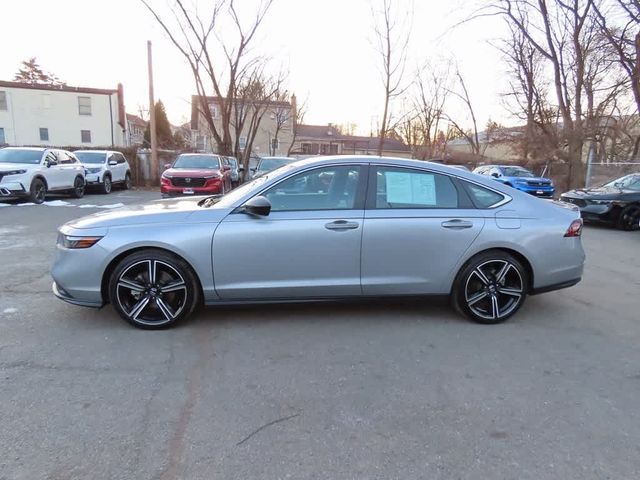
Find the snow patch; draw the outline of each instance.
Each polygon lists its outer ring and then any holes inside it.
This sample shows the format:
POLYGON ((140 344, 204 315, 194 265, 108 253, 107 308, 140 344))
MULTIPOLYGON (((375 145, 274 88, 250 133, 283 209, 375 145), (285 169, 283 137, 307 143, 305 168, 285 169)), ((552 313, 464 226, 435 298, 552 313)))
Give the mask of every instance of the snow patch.
POLYGON ((97 205, 87 204, 82 204, 84 205, 79 205, 79 208, 97 208, 97 205))
POLYGON ((30 202, 26 203, 19 203, 14 205, 17 206, 22 207, 25 206, 34 206, 37 204, 30 202))
POLYGON ((44 205, 51 206, 74 206, 70 203, 62 200, 55 200, 51 201, 47 201, 43 203, 44 205))
POLYGON ((103 205, 98 205, 97 208, 109 209, 113 209, 122 207, 125 205, 122 203, 115 203, 117 204, 103 205))
POLYGON ((3 310, 4 315, 5 314, 9 314, 16 313, 18 312, 18 309, 16 308, 7 308, 3 310))

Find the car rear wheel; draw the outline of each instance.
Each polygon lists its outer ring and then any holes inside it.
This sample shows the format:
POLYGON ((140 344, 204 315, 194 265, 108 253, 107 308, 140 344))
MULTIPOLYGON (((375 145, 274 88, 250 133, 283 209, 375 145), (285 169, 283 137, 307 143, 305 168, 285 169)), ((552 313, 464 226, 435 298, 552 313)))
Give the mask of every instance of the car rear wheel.
POLYGON ((523 305, 528 289, 528 275, 526 270, 519 260, 506 252, 495 250, 480 254, 470 260, 459 273, 454 284, 452 299, 455 308, 473 321, 483 324, 494 324, 503 322, 513 315, 523 305))
POLYGON ((112 188, 112 183, 111 178, 109 175, 105 175, 101 188, 101 192, 104 194, 108 194, 111 192, 112 188))
POLYGON ((109 280, 109 295, 111 303, 122 318, 136 327, 144 329, 159 329, 169 327, 190 315, 199 301, 199 289, 195 274, 187 263, 178 257, 166 252, 155 250, 142 250, 126 257, 116 266, 109 280))
POLYGON ((636 205, 629 205, 623 209, 620 213, 617 224, 618 228, 627 231, 640 230, 640 206, 636 205))
POLYGON ((45 201, 47 189, 45 183, 41 179, 37 178, 32 181, 30 188, 29 198, 33 203, 37 204, 41 204, 45 201))
POLYGON ((71 191, 71 196, 74 198, 81 198, 84 196, 85 186, 85 180, 81 177, 79 176, 75 178, 74 183, 73 189, 71 191))

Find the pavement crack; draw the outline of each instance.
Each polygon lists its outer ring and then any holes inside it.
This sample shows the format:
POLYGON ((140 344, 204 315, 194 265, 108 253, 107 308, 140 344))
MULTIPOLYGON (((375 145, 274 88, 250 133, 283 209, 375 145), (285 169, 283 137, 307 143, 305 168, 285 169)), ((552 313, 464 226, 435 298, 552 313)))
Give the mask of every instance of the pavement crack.
POLYGON ((291 415, 274 420, 263 425, 258 428, 252 432, 242 440, 235 445, 239 446, 248 441, 252 437, 261 431, 271 426, 276 424, 281 423, 294 418, 300 416, 300 412, 295 414, 291 415))

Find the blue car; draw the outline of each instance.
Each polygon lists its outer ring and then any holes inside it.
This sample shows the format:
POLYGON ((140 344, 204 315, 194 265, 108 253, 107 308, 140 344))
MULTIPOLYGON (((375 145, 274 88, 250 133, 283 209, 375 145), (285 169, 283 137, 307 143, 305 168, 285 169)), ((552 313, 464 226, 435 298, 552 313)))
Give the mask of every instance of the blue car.
POLYGON ((552 198, 555 192, 555 188, 552 181, 548 178, 538 177, 528 170, 520 166, 502 165, 486 165, 475 168, 473 173, 494 177, 498 181, 504 184, 538 197, 547 198, 552 198))

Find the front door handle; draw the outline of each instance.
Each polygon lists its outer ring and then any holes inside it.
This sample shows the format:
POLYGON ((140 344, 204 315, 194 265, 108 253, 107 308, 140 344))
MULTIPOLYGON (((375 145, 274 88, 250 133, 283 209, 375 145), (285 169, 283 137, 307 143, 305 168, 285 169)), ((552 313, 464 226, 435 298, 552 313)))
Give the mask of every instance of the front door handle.
POLYGON ((355 222, 351 222, 344 220, 339 220, 331 222, 325 224, 325 228, 331 230, 347 230, 356 229, 359 227, 359 223, 355 222))
POLYGON ((473 227, 473 222, 460 219, 453 219, 446 221, 442 222, 441 225, 443 228, 452 229, 465 229, 473 227))

